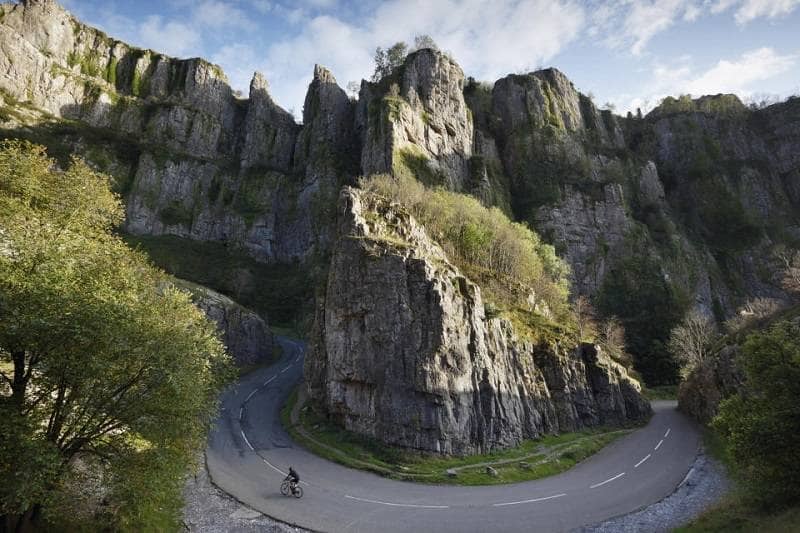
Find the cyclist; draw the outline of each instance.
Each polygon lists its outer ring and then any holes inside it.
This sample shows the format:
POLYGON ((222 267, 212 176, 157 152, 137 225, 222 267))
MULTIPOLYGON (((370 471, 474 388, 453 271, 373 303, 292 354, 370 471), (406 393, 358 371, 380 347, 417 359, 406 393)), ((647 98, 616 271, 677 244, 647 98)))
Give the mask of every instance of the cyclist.
POLYGON ((292 492, 296 491, 295 490, 296 485, 298 484, 300 480, 299 476, 295 470, 290 465, 289 472, 287 478, 289 479, 291 484, 292 492))

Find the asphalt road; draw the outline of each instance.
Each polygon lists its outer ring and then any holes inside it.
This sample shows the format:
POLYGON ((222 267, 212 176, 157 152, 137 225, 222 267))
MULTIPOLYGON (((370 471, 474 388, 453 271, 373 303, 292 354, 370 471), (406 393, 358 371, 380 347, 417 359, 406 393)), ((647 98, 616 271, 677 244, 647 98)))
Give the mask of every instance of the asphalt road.
POLYGON ((471 487, 429 485, 397 481, 338 465, 318 457, 294 444, 280 424, 279 412, 292 389, 302 376, 303 344, 285 339, 278 339, 285 351, 280 362, 249 374, 223 394, 221 413, 211 434, 207 451, 207 465, 213 481, 222 489, 253 508, 282 521, 317 531, 421 532, 519 531, 567 531, 636 510, 668 496, 684 479, 699 449, 699 434, 694 424, 676 410, 675 402, 654 402, 655 414, 648 425, 620 439, 567 472, 549 478, 510 485, 471 487), (279 486, 291 464, 301 475, 305 495, 301 500, 280 495, 279 486))

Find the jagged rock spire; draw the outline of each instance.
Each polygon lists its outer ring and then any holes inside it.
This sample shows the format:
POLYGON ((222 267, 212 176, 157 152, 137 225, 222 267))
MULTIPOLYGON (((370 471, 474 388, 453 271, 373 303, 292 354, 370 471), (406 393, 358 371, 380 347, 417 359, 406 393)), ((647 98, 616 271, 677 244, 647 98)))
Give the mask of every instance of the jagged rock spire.
POLYGON ((314 80, 323 83, 327 83, 338 84, 335 78, 329 69, 319 64, 315 64, 314 71, 314 80))

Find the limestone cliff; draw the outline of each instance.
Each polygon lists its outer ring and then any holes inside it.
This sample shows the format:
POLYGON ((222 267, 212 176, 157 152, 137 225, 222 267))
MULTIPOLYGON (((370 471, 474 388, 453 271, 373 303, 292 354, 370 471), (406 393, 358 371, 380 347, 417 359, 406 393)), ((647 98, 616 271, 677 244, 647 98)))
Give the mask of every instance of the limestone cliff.
MULTIPOLYGON (((24 137, 44 144, 62 161, 75 152, 114 176, 127 204, 126 232, 146 236, 173 236, 245 253, 264 263, 309 265, 311 257, 324 258, 333 243, 336 197, 341 185, 354 184, 357 176, 381 172, 410 175, 426 183, 473 195, 541 233, 571 264, 574 292, 591 296, 602 313, 622 317, 633 354, 668 359, 664 346, 670 328, 688 307, 696 307, 722 321, 747 299, 754 297, 787 298, 779 286, 778 263, 769 259, 777 246, 797 247, 800 240, 800 100, 796 98, 758 111, 747 108, 732 95, 670 99, 646 116, 621 117, 599 108, 556 69, 507 76, 493 84, 475 82, 446 54, 426 49, 411 53, 400 67, 377 83, 363 81, 357 102, 351 101, 327 69, 317 66, 305 100, 302 126, 272 100, 266 79, 255 73, 247 100, 234 93, 220 68, 201 59, 178 59, 127 45, 77 21, 53 0, 26 0, 18 4, 3 4, 0 26, 0 120, 3 136, 24 137)), ((651 381, 675 379, 675 366, 668 363, 638 368, 651 381)))
POLYGON ((463 97, 464 79, 463 71, 452 59, 434 50, 424 49, 409 55, 402 67, 378 84, 363 82, 358 105, 357 122, 361 135, 363 147, 361 167, 364 174, 396 172, 408 172, 430 185, 443 185, 454 190, 462 190, 469 177, 469 159, 471 155, 473 130, 472 119, 463 97))
POLYGON ((176 286, 189 292, 195 304, 212 320, 217 324, 223 341, 230 355, 238 365, 242 366, 268 362, 273 354, 273 336, 264 318, 256 313, 238 304, 229 298, 208 288, 183 280, 176 279, 174 282, 176 286))
POLYGON ((233 92, 221 68, 200 59, 178 59, 127 45, 79 22, 53 0, 28 0, 18 4, 4 4, 0 32, 0 86, 4 107, 5 129, 49 146, 52 153, 78 152, 105 171, 114 174, 127 200, 126 230, 134 234, 167 235, 236 245, 260 261, 283 262, 306 258, 316 250, 325 233, 325 204, 332 203, 341 182, 351 180, 355 172, 342 165, 342 128, 352 128, 352 106, 332 78, 321 81, 317 71, 308 98, 320 104, 317 114, 305 116, 305 127, 298 126, 291 115, 276 105, 269 95, 267 81, 257 72, 250 86, 250 99, 242 99, 233 92))
POLYGON ((337 235, 324 300, 320 305, 317 333, 305 369, 310 395, 347 428, 394 445, 448 454, 483 452, 517 444, 523 439, 605 424, 619 424, 646 418, 651 410, 640 394, 639 384, 628 376, 625 369, 601 353, 596 346, 537 345, 519 338, 507 320, 486 317, 480 289, 449 263, 443 251, 402 208, 376 196, 345 187, 339 198, 337 235))

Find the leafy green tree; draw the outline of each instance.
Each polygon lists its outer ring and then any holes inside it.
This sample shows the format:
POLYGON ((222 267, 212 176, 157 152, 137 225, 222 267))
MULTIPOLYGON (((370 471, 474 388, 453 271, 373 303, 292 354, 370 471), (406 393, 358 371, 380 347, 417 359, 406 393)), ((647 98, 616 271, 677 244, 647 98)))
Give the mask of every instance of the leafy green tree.
POLYGON ((175 527, 178 519, 181 472, 185 472, 202 443, 215 410, 216 395, 230 373, 230 363, 213 324, 140 253, 132 251, 112 231, 124 217, 121 202, 110 190, 110 180, 76 159, 67 171, 59 172, 41 148, 17 141, 0 143, 0 384, 0 524, 11 530, 40 520, 77 463, 95 465, 108 475, 117 529, 159 529, 175 527))
POLYGON ((744 390, 720 404, 720 413, 712 424, 724 437, 732 460, 735 472, 754 501, 766 506, 780 506, 800 503, 800 453, 797 448, 800 431, 800 327, 796 321, 783 321, 768 330, 750 335, 742 347, 738 362, 745 374, 744 390))
POLYGON ((377 83, 386 77, 391 75, 394 70, 403 64, 408 52, 408 47, 406 43, 402 42, 397 42, 388 49, 384 49, 380 47, 376 48, 374 58, 375 66, 375 70, 372 77, 372 81, 377 83))
POLYGON ((617 316, 624 326, 628 351, 634 356, 634 366, 641 374, 647 384, 654 385, 677 383, 679 376, 677 362, 667 347, 673 327, 680 321, 687 306, 687 298, 661 275, 661 268, 656 259, 646 255, 637 255, 633 249, 630 255, 617 262, 606 276, 597 299, 598 310, 605 316, 617 316))
POLYGON ((414 37, 414 42, 413 51, 425 49, 439 50, 438 46, 431 36, 426 34, 419 34, 414 37))

